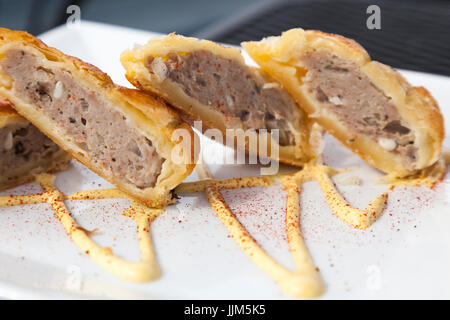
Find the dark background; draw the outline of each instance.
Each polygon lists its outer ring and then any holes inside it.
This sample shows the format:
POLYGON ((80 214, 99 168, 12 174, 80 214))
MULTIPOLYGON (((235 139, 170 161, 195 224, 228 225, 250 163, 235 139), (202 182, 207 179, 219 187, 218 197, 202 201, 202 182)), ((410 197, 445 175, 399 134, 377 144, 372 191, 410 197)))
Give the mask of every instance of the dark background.
POLYGON ((26 30, 36 35, 64 22, 67 16, 65 12, 69 4, 78 4, 81 9, 82 19, 132 27, 152 31, 167 33, 174 31, 184 34, 192 34, 218 21, 237 14, 247 7, 260 3, 269 1, 249 0, 148 0, 88 0, 76 1, 54 0, 0 0, 0 26, 16 29, 26 30))
POLYGON ((373 59, 399 68, 450 75, 450 0, 208 0, 167 0, 163 1, 87 0, 72 1, 58 0, 0 0, 0 26, 27 31, 36 35, 64 23, 67 19, 66 8, 72 3, 80 6, 82 19, 125 26, 164 33, 175 32, 237 45, 243 40, 258 40, 265 36, 278 35, 285 30, 296 27, 321 30, 327 32, 340 34, 356 40, 365 47, 373 59), (381 10, 381 30, 369 30, 366 26, 367 6, 377 4, 381 10))

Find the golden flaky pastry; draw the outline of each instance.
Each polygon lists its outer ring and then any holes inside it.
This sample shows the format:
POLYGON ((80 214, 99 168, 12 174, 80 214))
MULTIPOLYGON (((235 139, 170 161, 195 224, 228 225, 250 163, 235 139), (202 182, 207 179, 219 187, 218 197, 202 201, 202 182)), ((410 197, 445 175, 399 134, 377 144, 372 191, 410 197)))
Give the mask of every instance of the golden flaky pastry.
POLYGON ((32 181, 37 174, 48 172, 54 172, 65 169, 72 158, 51 140, 42 133, 26 119, 17 114, 8 100, 0 97, 0 191, 28 182, 32 181))
POLYGON ((136 87, 161 96, 182 112, 185 119, 192 124, 196 120, 202 120, 203 130, 208 128, 219 129, 224 135, 229 128, 227 135, 245 132, 258 143, 234 144, 235 148, 244 149, 254 155, 267 156, 290 164, 301 165, 315 156, 309 144, 309 130, 306 115, 302 109, 298 107, 295 101, 279 83, 259 69, 247 65, 238 49, 223 46, 210 41, 171 34, 150 40, 147 44, 124 52, 121 56, 121 61, 126 70, 126 77, 136 87), (279 139, 269 136, 275 129, 279 129, 279 139), (271 147, 280 153, 271 152, 271 147))
POLYGON ((193 140, 194 134, 191 128, 173 111, 163 102, 140 91, 124 88, 114 84, 108 76, 93 66, 50 47, 27 33, 0 28, 0 94, 6 97, 15 105, 15 109, 79 161, 126 193, 150 206, 160 207, 172 200, 171 190, 193 171, 194 163, 193 140))
POLYGON ((270 37, 258 42, 245 42, 241 45, 264 70, 279 81, 292 95, 303 109, 325 129, 371 165, 391 175, 404 176, 433 164, 439 159, 444 135, 443 117, 436 102, 425 88, 413 87, 397 72, 388 66, 371 60, 367 52, 353 40, 319 31, 305 31, 301 29, 292 29, 277 37, 270 37))

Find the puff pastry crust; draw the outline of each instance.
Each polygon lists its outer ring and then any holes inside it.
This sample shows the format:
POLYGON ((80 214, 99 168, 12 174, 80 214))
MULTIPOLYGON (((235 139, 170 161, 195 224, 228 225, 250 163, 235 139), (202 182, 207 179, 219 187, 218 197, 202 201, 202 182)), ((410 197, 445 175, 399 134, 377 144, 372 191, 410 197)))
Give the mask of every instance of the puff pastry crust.
POLYGON ((0 139, 1 143, 0 152, 0 191, 8 189, 33 180, 36 174, 48 172, 50 173, 66 169, 71 160, 70 156, 42 133, 28 121, 16 112, 9 101, 0 96, 0 139))
POLYGON ((0 32, 0 93, 14 104, 15 109, 76 159, 132 197, 152 207, 161 207, 173 200, 171 191, 192 172, 194 165, 194 132, 182 119, 161 100, 138 90, 127 89, 114 84, 108 75, 91 65, 48 46, 31 35, 24 32, 7 30, 2 28, 0 32), (33 77, 29 80, 29 74, 20 68, 28 68, 33 77), (149 175, 146 181, 138 181, 144 179, 149 175))
POLYGON ((278 143, 268 135, 257 133, 259 141, 266 145, 268 149, 262 149, 262 144, 255 145, 245 144, 246 152, 267 155, 285 163, 300 166, 316 156, 309 142, 310 126, 304 112, 280 84, 260 69, 247 65, 238 49, 224 46, 210 41, 170 34, 170 35, 153 39, 143 46, 122 53, 121 61, 126 70, 126 77, 134 86, 162 97, 181 112, 183 117, 191 124, 196 120, 202 120, 203 129, 219 129, 225 135, 227 129, 242 129, 250 133, 254 129, 280 129, 280 138, 278 143), (278 156, 269 152, 272 144, 278 145, 278 156))
POLYGON ((372 166, 392 175, 402 177, 433 164, 440 158, 444 131, 443 118, 437 103, 425 88, 411 86, 399 73, 388 66, 371 60, 367 52, 356 42, 341 36, 312 30, 292 29, 277 37, 269 37, 257 42, 245 42, 241 45, 257 63, 268 73, 283 84, 306 112, 325 129, 372 166), (361 101, 367 102, 371 107, 355 109, 361 101), (323 92, 324 88, 341 94, 335 97, 323 92), (370 114, 377 108, 381 108, 385 115, 370 114), (361 110, 366 110, 368 118, 361 114, 361 110), (410 137, 402 142, 402 135, 410 137))

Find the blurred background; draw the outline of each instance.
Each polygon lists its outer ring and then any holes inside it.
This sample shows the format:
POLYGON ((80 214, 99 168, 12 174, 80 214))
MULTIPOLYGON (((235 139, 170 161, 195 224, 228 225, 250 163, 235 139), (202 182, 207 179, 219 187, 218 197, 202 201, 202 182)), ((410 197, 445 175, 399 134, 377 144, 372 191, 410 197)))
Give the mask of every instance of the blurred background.
POLYGON ((39 34, 62 23, 67 19, 66 8, 72 4, 79 5, 82 11, 82 19, 108 23, 164 33, 175 31, 184 34, 192 34, 222 19, 235 15, 245 8, 261 2, 257 0, 224 0, 220 1, 212 0, 90 0, 69 1, 63 0, 0 0, 0 22, 2 26, 18 29, 25 29, 34 34, 39 34))
POLYGON ((162 1, 150 0, 82 0, 76 1, 54 0, 0 0, 0 26, 15 29, 26 30, 31 33, 37 35, 66 22, 68 15, 66 11, 68 6, 74 4, 81 7, 81 19, 124 26, 163 33, 175 32, 218 41, 225 43, 237 44, 245 40, 257 40, 265 36, 278 35, 283 31, 295 27, 320 30, 340 34, 355 39, 365 47, 374 59, 399 68, 450 75, 450 0, 289 0, 166 0, 162 1), (371 14, 366 11, 370 5, 376 5, 380 10, 380 28, 369 28, 367 24, 371 14))

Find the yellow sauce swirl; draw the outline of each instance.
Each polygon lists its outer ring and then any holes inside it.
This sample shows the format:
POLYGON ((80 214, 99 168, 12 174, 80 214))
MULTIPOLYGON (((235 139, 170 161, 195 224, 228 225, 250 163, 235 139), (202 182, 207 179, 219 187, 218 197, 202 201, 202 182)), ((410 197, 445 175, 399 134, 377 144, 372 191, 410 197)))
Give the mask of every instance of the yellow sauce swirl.
MULTIPOLYGON (((318 181, 327 202, 337 217, 356 228, 363 229, 368 227, 380 216, 386 205, 388 195, 385 193, 375 198, 365 210, 354 208, 339 194, 330 177, 344 171, 338 171, 324 165, 308 164, 302 170, 292 174, 279 176, 275 178, 261 177, 248 177, 219 180, 214 180, 206 166, 199 164, 196 169, 201 180, 196 182, 183 183, 175 189, 175 193, 198 192, 205 192, 214 210, 234 240, 252 261, 274 279, 287 294, 301 298, 312 298, 321 295, 324 289, 320 276, 305 245, 300 226, 300 195, 303 182, 314 180, 318 181), (289 270, 277 262, 267 254, 239 221, 226 203, 220 192, 221 189, 231 189, 247 187, 268 186, 273 185, 278 179, 287 192, 286 216, 285 221, 288 244, 296 267, 295 271, 289 270)), ((150 208, 134 201, 123 214, 136 221, 138 228, 138 239, 141 256, 140 262, 130 262, 115 256, 110 248, 98 246, 89 236, 90 233, 78 225, 64 204, 64 200, 76 200, 116 198, 128 198, 124 193, 116 189, 105 189, 81 191, 70 195, 65 195, 54 187, 55 176, 48 174, 40 174, 35 179, 42 187, 44 192, 40 194, 11 196, 0 196, 0 207, 28 204, 49 203, 58 219, 73 242, 85 253, 106 270, 117 276, 130 281, 143 282, 154 280, 160 273, 153 248, 150 230, 150 225, 164 210, 150 208)), ((407 179, 389 181, 394 185, 411 185, 426 184, 431 186, 441 179, 446 169, 445 165, 450 161, 450 155, 448 151, 436 165, 407 179)))
POLYGON ((10 206, 24 204, 49 203, 65 231, 78 248, 106 270, 123 279, 135 282, 145 282, 153 280, 159 276, 159 269, 154 253, 150 231, 150 224, 163 210, 150 208, 135 202, 126 210, 124 214, 136 221, 138 228, 138 241, 141 254, 141 261, 137 262, 130 262, 122 259, 114 255, 111 249, 107 247, 103 248, 90 239, 88 232, 77 224, 70 214, 64 203, 67 199, 75 200, 90 199, 121 198, 126 198, 125 194, 115 189, 96 190, 79 192, 72 195, 66 196, 54 187, 54 182, 55 176, 48 174, 41 174, 36 177, 36 181, 42 186, 44 193, 40 194, 23 196, 4 196, 0 197, 0 206, 10 206))

